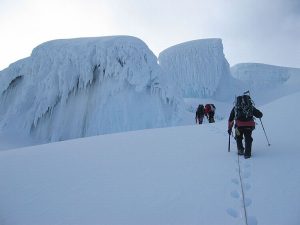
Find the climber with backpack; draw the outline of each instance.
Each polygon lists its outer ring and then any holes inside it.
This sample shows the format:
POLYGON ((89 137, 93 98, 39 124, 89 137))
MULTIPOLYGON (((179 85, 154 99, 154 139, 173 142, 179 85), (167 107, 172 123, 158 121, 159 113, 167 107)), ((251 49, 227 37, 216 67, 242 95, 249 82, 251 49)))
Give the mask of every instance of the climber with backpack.
POLYGON ((245 91, 244 95, 236 97, 235 105, 231 111, 230 116, 228 122, 228 134, 231 135, 233 126, 234 124, 235 130, 235 137, 237 145, 238 153, 240 155, 244 155, 245 160, 246 159, 251 157, 251 151, 253 138, 252 137, 252 132, 255 128, 255 124, 254 117, 259 118, 263 116, 262 112, 254 107, 254 103, 249 95, 247 95, 245 91), (243 143, 242 141, 245 137, 245 148, 243 147, 243 143))
POLYGON ((203 122, 203 120, 205 112, 204 106, 201 104, 200 103, 196 111, 196 117, 195 115, 196 124, 202 124, 203 122))
POLYGON ((215 122, 214 117, 216 108, 214 104, 206 104, 205 107, 205 115, 207 118, 209 122, 209 123, 213 123, 215 122))

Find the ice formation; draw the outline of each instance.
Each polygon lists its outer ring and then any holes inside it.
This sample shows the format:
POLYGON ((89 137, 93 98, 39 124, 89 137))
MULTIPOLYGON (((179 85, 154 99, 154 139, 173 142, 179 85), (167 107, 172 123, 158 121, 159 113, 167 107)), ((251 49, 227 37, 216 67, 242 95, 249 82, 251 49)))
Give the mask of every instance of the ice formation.
POLYGON ((111 36, 113 37, 84 38, 49 41, 35 48, 30 57, 18 61, 12 64, 6 69, 0 72, 0 132, 5 132, 33 137, 46 142, 110 133, 168 126, 194 124, 190 101, 194 106, 203 101, 218 102, 216 118, 223 118, 232 106, 235 96, 249 90, 256 103, 262 104, 300 90, 300 69, 287 68, 261 64, 238 64, 230 69, 229 65, 223 53, 223 47, 221 39, 206 39, 187 42, 166 49, 159 56, 159 65, 156 57, 142 41, 134 37, 124 36, 111 36))
POLYGON ((231 94, 227 92, 234 92, 228 88, 232 86, 233 79, 231 78, 229 65, 224 55, 222 41, 221 39, 204 39, 202 40, 196 40, 173 46, 160 53, 159 58, 159 63, 163 69, 174 81, 179 89, 182 91, 182 95, 186 98, 191 98, 200 97, 209 98, 213 97, 219 99, 227 99, 231 94))
POLYGON ((256 63, 242 63, 231 67, 231 72, 233 77, 241 81, 243 86, 245 90, 250 90, 250 93, 256 98, 258 102, 262 103, 266 103, 270 101, 274 100, 280 97, 284 96, 300 91, 300 69, 296 68, 283 67, 271 65, 256 63))
POLYGON ((127 36, 111 36, 113 37, 84 38, 50 41, 42 44, 34 49, 30 57, 18 61, 12 64, 6 69, 0 72, 0 102, 1 106, 0 113, 2 130, 15 132, 36 137, 42 140, 55 141, 101 134, 174 125, 180 120, 181 100, 173 94, 165 81, 155 56, 142 41, 136 38, 127 36))

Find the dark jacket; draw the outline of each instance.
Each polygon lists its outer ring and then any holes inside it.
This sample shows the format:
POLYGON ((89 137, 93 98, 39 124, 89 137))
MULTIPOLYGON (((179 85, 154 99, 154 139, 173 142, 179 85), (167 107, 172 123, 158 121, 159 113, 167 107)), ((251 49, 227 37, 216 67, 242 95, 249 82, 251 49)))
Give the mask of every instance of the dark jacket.
MULTIPOLYGON (((254 118, 252 117, 245 120, 235 120, 235 126, 238 127, 249 127, 254 129, 255 127, 255 125, 254 118)), ((232 108, 228 122, 228 129, 231 129, 233 127, 235 116, 235 107, 232 108)), ((253 108, 253 115, 257 118, 261 118, 263 116, 262 112, 257 109, 254 106, 253 108)))
POLYGON ((204 117, 205 112, 204 109, 203 105, 201 105, 203 106, 199 105, 196 112, 196 118, 199 118, 204 117))

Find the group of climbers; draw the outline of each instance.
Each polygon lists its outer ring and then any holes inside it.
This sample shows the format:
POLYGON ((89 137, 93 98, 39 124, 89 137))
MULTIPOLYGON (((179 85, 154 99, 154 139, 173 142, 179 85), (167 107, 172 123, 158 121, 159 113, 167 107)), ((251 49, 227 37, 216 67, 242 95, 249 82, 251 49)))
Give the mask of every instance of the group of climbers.
POLYGON ((215 122, 214 117, 216 108, 214 104, 207 104, 204 106, 203 104, 199 104, 199 105, 196 111, 196 117, 195 115, 196 124, 201 124, 203 123, 204 115, 207 118, 209 123, 213 123, 215 122))

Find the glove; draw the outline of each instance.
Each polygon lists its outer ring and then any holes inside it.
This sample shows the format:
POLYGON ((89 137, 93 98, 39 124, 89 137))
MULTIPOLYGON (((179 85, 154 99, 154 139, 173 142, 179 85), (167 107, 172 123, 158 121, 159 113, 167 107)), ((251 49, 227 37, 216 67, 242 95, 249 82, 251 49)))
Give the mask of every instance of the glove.
POLYGON ((232 128, 228 129, 228 134, 231 135, 232 133, 232 128))

